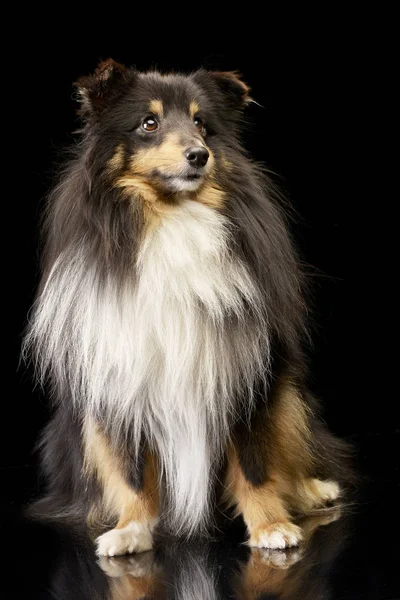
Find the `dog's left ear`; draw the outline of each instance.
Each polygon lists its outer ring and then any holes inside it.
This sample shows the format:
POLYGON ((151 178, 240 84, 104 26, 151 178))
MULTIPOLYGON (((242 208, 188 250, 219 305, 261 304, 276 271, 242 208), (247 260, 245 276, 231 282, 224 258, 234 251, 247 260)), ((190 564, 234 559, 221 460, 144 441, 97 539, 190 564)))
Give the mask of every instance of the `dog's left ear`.
POLYGON ((113 100, 120 95, 133 73, 130 69, 110 58, 100 63, 93 74, 79 78, 74 84, 77 89, 78 95, 78 99, 81 103, 81 115, 85 118, 101 114, 113 100))
POLYGON ((237 72, 229 72, 209 71, 208 73, 210 77, 224 95, 224 97, 228 104, 233 108, 242 108, 252 101, 249 95, 250 89, 248 85, 241 80, 241 75, 237 72))

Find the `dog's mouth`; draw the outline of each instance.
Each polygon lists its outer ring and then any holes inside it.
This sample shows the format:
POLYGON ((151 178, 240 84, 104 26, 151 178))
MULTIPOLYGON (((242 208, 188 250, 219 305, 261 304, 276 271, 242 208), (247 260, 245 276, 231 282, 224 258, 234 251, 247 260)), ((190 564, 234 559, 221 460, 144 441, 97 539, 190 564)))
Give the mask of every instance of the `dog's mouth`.
POLYGON ((183 177, 183 178, 188 180, 189 181, 194 181, 199 179, 203 179, 204 177, 204 175, 199 173, 192 173, 194 174, 189 174, 183 177))
POLYGON ((172 181, 170 180, 180 179, 188 181, 193 181, 200 180, 204 179, 204 174, 199 173, 187 174, 179 174, 173 175, 160 173, 161 178, 166 181, 172 181))
POLYGON ((203 170, 192 170, 173 174, 156 171, 155 174, 163 187, 165 187, 173 192, 188 191, 196 191, 204 181, 205 177, 205 174, 203 170))

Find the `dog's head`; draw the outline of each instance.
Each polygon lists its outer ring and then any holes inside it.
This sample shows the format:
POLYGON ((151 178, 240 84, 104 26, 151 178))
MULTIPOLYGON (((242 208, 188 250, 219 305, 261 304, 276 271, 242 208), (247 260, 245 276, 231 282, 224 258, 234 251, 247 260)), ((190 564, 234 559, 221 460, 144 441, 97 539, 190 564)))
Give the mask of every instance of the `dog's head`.
POLYGON ((240 80, 236 73, 199 70, 190 75, 172 74, 165 75, 155 72, 141 73, 116 63, 110 59, 100 64, 94 74, 80 79, 76 84, 82 105, 81 114, 95 144, 94 153, 117 187, 139 191, 151 201, 154 194, 159 198, 170 199, 182 192, 197 192, 214 178, 219 169, 227 168, 228 164, 225 149, 233 146, 236 142, 241 112, 247 101, 249 88, 240 80))

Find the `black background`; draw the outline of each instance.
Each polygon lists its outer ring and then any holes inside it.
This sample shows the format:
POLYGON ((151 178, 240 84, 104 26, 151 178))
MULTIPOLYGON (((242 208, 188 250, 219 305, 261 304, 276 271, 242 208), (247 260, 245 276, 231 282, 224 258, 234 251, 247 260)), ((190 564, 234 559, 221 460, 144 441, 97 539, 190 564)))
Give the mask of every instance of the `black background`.
POLYGON ((378 166, 386 144, 378 138, 387 117, 390 96, 387 85, 392 79, 380 24, 364 15, 303 13, 301 21, 264 16, 241 5, 244 21, 234 26, 222 18, 218 23, 207 7, 195 7, 179 15, 182 20, 171 29, 167 5, 161 13, 153 7, 141 6, 128 13, 110 11, 101 15, 102 25, 83 26, 78 16, 68 24, 63 9, 44 23, 38 14, 25 15, 25 24, 32 16, 32 28, 19 31, 14 49, 23 49, 23 60, 10 56, 3 114, 4 125, 10 129, 9 164, 3 173, 4 205, 12 213, 3 223, 5 247, 3 259, 8 307, 4 315, 10 338, 3 346, 7 366, 3 383, 2 464, 8 468, 31 462, 34 443, 48 416, 47 401, 34 386, 30 370, 18 365, 22 334, 38 280, 38 224, 41 205, 62 156, 62 147, 72 142, 77 123, 71 83, 79 76, 93 71, 98 61, 110 57, 143 70, 155 66, 162 70, 192 70, 200 66, 225 70, 239 70, 252 89, 252 96, 261 106, 252 103, 247 111, 246 144, 255 159, 263 162, 278 175, 279 183, 299 214, 292 230, 305 262, 316 269, 311 281, 314 296, 312 370, 314 385, 323 400, 325 419, 333 430, 347 437, 394 433, 399 427, 396 405, 396 369, 387 365, 396 348, 393 326, 396 271, 388 265, 388 226, 395 221, 396 197, 375 186, 379 178, 381 185, 388 176, 388 166, 378 166))

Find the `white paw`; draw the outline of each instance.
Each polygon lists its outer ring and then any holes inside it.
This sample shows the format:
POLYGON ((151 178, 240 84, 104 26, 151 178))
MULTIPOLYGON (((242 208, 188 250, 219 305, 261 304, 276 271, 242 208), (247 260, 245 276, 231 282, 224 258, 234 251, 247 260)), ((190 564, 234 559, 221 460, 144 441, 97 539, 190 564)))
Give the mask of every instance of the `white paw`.
POLYGON ((258 528, 252 532, 249 542, 249 546, 261 548, 280 549, 297 546, 298 546, 303 537, 301 529, 297 526, 289 522, 287 523, 277 523, 258 528))
POLYGON ((331 502, 335 500, 339 497, 340 493, 340 488, 337 482, 331 481, 325 481, 314 479, 314 484, 321 499, 327 502, 331 502))
POLYGON ((143 552, 152 549, 152 532, 155 524, 151 522, 146 522, 132 521, 126 527, 119 529, 114 529, 105 533, 96 539, 98 556, 114 556, 128 554, 135 552, 143 552))

